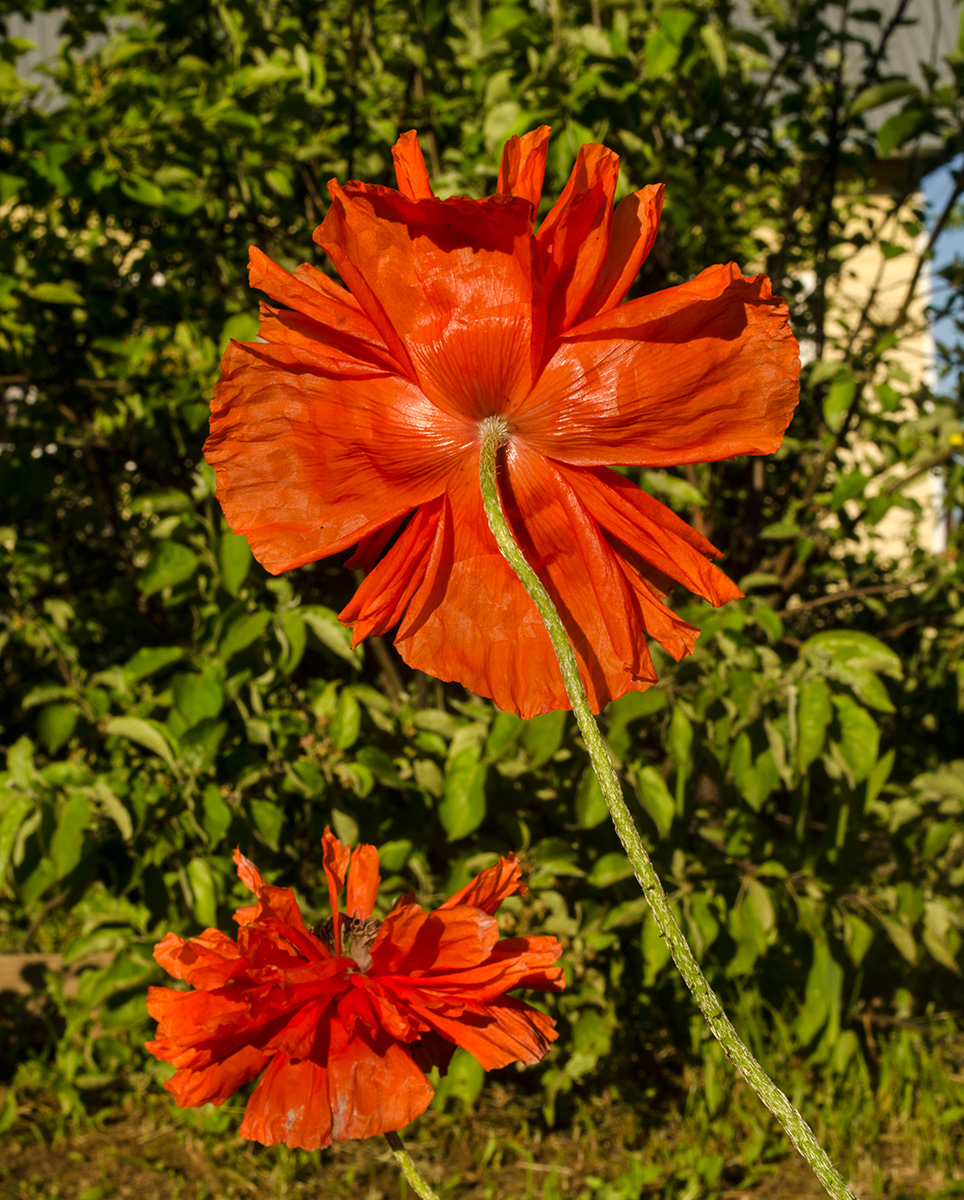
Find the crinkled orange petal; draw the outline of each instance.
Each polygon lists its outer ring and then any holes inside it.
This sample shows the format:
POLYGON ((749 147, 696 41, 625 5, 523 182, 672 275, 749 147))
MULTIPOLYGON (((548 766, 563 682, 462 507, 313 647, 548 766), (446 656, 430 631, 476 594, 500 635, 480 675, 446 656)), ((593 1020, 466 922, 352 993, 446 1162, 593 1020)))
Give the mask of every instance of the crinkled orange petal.
POLYGON ((518 989, 529 989, 551 991, 562 991, 565 985, 565 976, 562 968, 554 965, 562 954, 562 947, 555 937, 543 936, 501 940, 493 950, 490 960, 519 957, 523 961, 527 973, 513 986, 518 989))
POLYGON ((239 879, 254 895, 259 895, 265 884, 263 877, 257 867, 236 848, 233 854, 233 860, 237 868, 239 879))
POLYGON ((798 398, 798 346, 789 328, 787 306, 772 294, 766 277, 744 278, 733 264, 706 269, 694 282, 628 302, 568 330, 529 396, 510 415, 517 436, 547 456, 578 465, 616 463, 654 466, 716 460, 738 455, 770 453, 778 449, 798 398))
POLYGON ((338 898, 344 885, 350 861, 351 852, 349 846, 339 841, 331 832, 330 827, 326 825, 322 839, 323 866, 327 882, 333 927, 333 936, 334 954, 341 955, 340 924, 338 898))
POLYGON ((390 973, 407 976, 428 971, 442 973, 477 965, 486 959, 498 940, 498 928, 494 918, 476 908, 458 907, 427 913, 415 906, 390 911, 381 927, 371 949, 372 962, 371 973, 378 976, 390 973))
POLYGON ((570 483, 600 526, 663 573, 716 606, 742 596, 742 592, 710 559, 722 557, 720 552, 672 511, 624 477, 605 468, 574 468, 559 464, 557 469, 570 483))
POLYGON ((434 1094, 424 1074, 404 1049, 387 1038, 381 1038, 371 1046, 365 1037, 355 1037, 342 1048, 333 1044, 328 1063, 333 1135, 337 1140, 365 1138, 404 1127, 426 1110, 434 1094))
POLYGON ((303 364, 289 347, 234 343, 225 356, 222 375, 212 402, 211 434, 204 449, 208 462, 215 468, 219 498, 231 528, 246 536, 257 559, 274 574, 347 548, 441 493, 452 464, 464 448, 465 435, 406 380, 359 362, 303 364))
POLYGON ((549 637, 533 603, 499 551, 486 522, 477 475, 477 456, 449 484, 422 582, 410 602, 395 639, 395 646, 407 664, 443 680, 456 680, 478 694, 490 696, 500 708, 527 717, 569 706, 563 680, 549 637))
POLYGON ((199 937, 185 940, 170 932, 154 947, 154 956, 159 965, 172 977, 183 980, 195 987, 208 988, 220 987, 245 968, 239 957, 239 949, 237 943, 227 935, 215 929, 208 929, 199 937))
POLYGON ((266 1145, 284 1144, 290 1148, 317 1150, 329 1146, 332 1138, 331 1105, 328 1073, 323 1067, 308 1059, 293 1063, 285 1053, 278 1053, 271 1060, 257 1088, 248 1101, 240 1132, 241 1136, 266 1145))
POLYGON ((410 362, 414 379, 438 410, 463 418, 467 423, 498 412, 506 403, 523 398, 529 392, 543 343, 543 302, 529 226, 529 204, 503 195, 485 199, 411 200, 390 189, 353 183, 343 188, 331 181, 332 207, 315 235, 399 362, 410 362))
POLYGON ((399 192, 411 200, 433 199, 434 195, 415 129, 402 134, 392 148, 392 152, 399 192))
POLYGON ((500 858, 497 863, 485 869, 469 883, 442 903, 438 911, 461 906, 474 906, 491 915, 497 912, 504 899, 516 894, 525 894, 527 890, 521 879, 521 867, 514 853, 500 858))
POLYGON ((663 183, 648 186, 625 197, 615 208, 608 251, 591 290, 575 319, 576 324, 619 305, 635 280, 656 239, 665 191, 663 183))
POLYGON ((180 1107, 191 1107, 211 1103, 220 1106, 241 1087, 257 1076, 269 1060, 271 1055, 251 1045, 244 1045, 233 1054, 201 1070, 178 1070, 164 1085, 180 1107))
POLYGON ((411 520, 392 547, 377 564, 372 567, 348 604, 338 615, 341 622, 353 628, 353 646, 373 633, 379 635, 393 628, 401 620, 424 577, 444 500, 440 497, 416 509, 411 520))
POLYGON ((530 565, 536 570, 550 594, 569 634, 589 701, 595 711, 630 690, 643 690, 657 681, 645 639, 642 618, 614 552, 568 482, 545 459, 518 442, 507 449, 508 476, 501 484, 503 499, 517 539, 530 565))
POLYGON ((380 880, 378 851, 373 845, 360 845, 352 852, 345 905, 346 916, 362 919, 370 917, 373 912, 380 880))
MULTIPOLYGON (((291 275, 253 245, 249 251, 249 280, 251 287, 259 289, 292 311, 285 319, 301 327, 304 334, 315 339, 315 354, 325 357, 329 354, 354 357, 392 369, 396 369, 385 343, 349 292, 330 281, 320 272, 306 263, 291 275)), ((285 340, 274 337, 270 326, 263 325, 259 335, 268 341, 285 340)), ((269 316, 280 320, 276 309, 269 316)))
POLYGON ((539 228, 535 238, 543 259, 547 305, 547 341, 569 327, 589 296, 609 250, 613 213, 613 200, 618 174, 618 156, 601 145, 589 144, 581 147, 569 179, 559 198, 539 228))
POLYGON ((507 996, 473 1010, 467 1009, 457 1018, 446 1016, 435 1010, 425 1009, 423 1014, 427 1023, 440 1034, 465 1049, 487 1070, 499 1069, 514 1061, 533 1063, 542 1059, 557 1036, 552 1019, 522 1002, 507 996))
POLYGON ((497 193, 527 200, 532 206, 532 220, 534 220, 541 197, 550 132, 550 127, 544 125, 524 135, 510 137, 504 145, 497 184, 497 193))

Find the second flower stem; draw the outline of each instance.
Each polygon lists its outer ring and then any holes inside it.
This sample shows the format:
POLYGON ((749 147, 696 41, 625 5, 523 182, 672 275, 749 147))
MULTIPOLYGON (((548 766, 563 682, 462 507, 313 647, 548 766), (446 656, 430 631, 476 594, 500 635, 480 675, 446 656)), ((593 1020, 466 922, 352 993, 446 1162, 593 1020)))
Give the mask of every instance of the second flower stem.
POLYGON ((857 1200, 853 1193, 825 1153, 806 1121, 762 1068, 735 1029, 701 969, 677 921, 627 805, 607 747, 588 702, 568 634, 544 585, 526 560, 514 538, 503 511, 497 483, 498 450, 507 441, 508 429, 502 418, 488 418, 480 423, 480 481, 487 521, 500 550, 534 602, 544 622, 558 660, 571 706, 620 840, 676 966, 722 1048, 767 1108, 772 1112, 833 1200, 857 1200))

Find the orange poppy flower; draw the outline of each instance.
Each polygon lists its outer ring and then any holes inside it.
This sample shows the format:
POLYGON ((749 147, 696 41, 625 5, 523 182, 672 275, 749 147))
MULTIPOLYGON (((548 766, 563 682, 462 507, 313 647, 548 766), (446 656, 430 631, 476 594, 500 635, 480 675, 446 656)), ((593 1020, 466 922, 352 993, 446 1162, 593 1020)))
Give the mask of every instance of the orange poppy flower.
POLYGON ((408 893, 380 921, 372 916, 379 882, 377 850, 364 844, 351 851, 326 829, 321 845, 333 916, 312 932, 307 929, 292 890, 267 885, 253 864, 236 850, 239 876, 258 901, 237 911, 238 941, 212 928, 187 941, 170 933, 155 947, 155 958, 169 974, 194 986, 191 992, 151 987, 147 1010, 159 1022, 158 1036, 146 1049, 178 1069, 165 1086, 181 1107, 222 1102, 265 1070, 248 1103, 240 1133, 257 1142, 313 1149, 401 1128, 425 1110, 434 1093, 423 1072, 435 1064, 445 1070, 457 1045, 466 1049, 487 1069, 542 1059, 556 1035, 551 1018, 505 993, 514 989, 562 990, 561 947, 554 937, 501 939, 494 916, 504 898, 526 892, 515 856, 504 857, 432 912, 426 912, 408 893), (340 914, 337 899, 348 877, 345 910, 340 914))
POLYGON ((261 343, 230 344, 212 403, 211 435, 205 448, 227 519, 269 571, 277 573, 356 546, 348 565, 369 573, 340 618, 353 627, 354 641, 398 627, 395 644, 406 663, 444 680, 455 680, 525 717, 569 705, 552 647, 534 605, 497 549, 484 515, 478 478, 479 424, 485 417, 503 417, 510 435, 500 454, 500 491, 513 532, 563 616, 593 709, 656 680, 645 632, 677 660, 691 651, 698 633, 663 603, 675 580, 716 605, 742 594, 710 561, 720 553, 678 517, 605 464, 659 467, 776 451, 798 399, 798 350, 784 305, 765 277, 745 278, 733 264, 710 267, 690 283, 621 303, 655 240, 664 187, 648 186, 613 205, 619 159, 602 145, 583 145, 563 194, 535 231, 549 132, 545 127, 505 145, 496 195, 482 200, 434 197, 414 131, 402 136, 394 149, 398 189, 331 181, 332 207, 315 234, 349 290, 305 264, 291 275, 252 247, 250 283, 280 303, 262 306, 261 343))

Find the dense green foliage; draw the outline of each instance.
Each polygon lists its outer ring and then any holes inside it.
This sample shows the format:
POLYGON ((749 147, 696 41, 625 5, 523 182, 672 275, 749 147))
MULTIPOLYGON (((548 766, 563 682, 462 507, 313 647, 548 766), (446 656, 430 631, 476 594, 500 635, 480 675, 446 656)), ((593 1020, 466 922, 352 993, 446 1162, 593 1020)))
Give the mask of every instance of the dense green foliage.
MULTIPOLYGON (((318 842, 323 826, 381 846, 385 903, 410 886, 431 901, 510 848, 524 858, 531 894, 508 905, 506 927, 559 935, 570 987, 553 1005, 563 1035, 543 1066, 526 1074, 551 1121, 573 1089, 614 1084, 630 1091, 655 1076, 654 1038, 705 1061, 706 1104, 712 1114, 726 1075, 670 964, 613 833, 568 714, 522 723, 459 689, 410 673, 387 641, 352 650, 335 617, 354 583, 337 561, 269 579, 223 522, 201 454, 208 399, 226 340, 256 333, 256 298, 246 288, 247 247, 253 243, 289 268, 310 257, 329 176, 390 183, 390 143, 417 126, 438 191, 482 194, 492 188, 503 138, 543 122, 555 126, 545 196, 557 196, 582 141, 602 140, 622 156, 620 193, 662 179, 668 186, 662 231, 636 292, 678 283, 719 260, 770 272, 811 352, 798 415, 776 457, 641 475, 643 484, 713 539, 748 598, 719 611, 675 601, 703 631, 695 655, 677 666, 660 655, 661 685, 613 704, 603 722, 657 863, 705 969, 763 1059, 805 1058, 833 1094, 869 1077, 887 1025, 958 1011, 964 903, 964 762, 957 759, 964 694, 964 575, 958 531, 939 554, 913 531, 927 514, 903 484, 939 469, 948 512, 964 502, 959 400, 934 393, 901 352, 921 314, 914 304, 847 302, 839 285, 860 249, 916 265, 922 224, 913 193, 925 168, 950 160, 961 144, 961 53, 915 83, 889 77, 880 44, 901 34, 863 11, 801 0, 762 2, 749 29, 726 3, 613 0, 560 4, 265 0, 184 5, 155 0, 90 0, 70 6, 64 50, 40 88, 17 79, 18 42, 0 41, 0 343, 5 410, 0 457, 0 742, 0 946, 113 956, 68 999, 51 983, 50 1028, 39 1072, 15 1013, 4 1030, 15 1087, 52 1086, 65 1105, 143 1070, 144 987, 159 978, 149 953, 160 932, 224 926, 242 896, 229 857, 237 844, 274 880, 294 886, 312 914, 323 906, 318 842), (875 535, 897 511, 908 519, 897 546, 875 535)), ((483 1080, 465 1059, 448 1088, 471 1101, 483 1080)))

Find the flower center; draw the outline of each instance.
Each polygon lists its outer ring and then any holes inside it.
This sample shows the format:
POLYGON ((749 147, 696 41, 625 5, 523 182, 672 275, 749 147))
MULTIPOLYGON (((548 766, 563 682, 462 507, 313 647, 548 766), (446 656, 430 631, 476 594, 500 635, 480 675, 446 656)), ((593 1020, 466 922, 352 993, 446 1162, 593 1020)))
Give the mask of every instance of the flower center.
MULTIPOLYGON (((360 971, 366 972, 372 964, 371 949, 381 924, 375 917, 357 918, 342 915, 340 919, 342 944, 347 955, 354 959, 360 971)), ((315 927, 314 933, 331 952, 335 954, 334 927, 332 919, 328 918, 315 927)))
POLYGON ((500 415, 490 415, 479 421, 477 426, 479 441, 484 442, 492 440, 500 447, 509 443, 511 436, 511 431, 508 421, 500 415))

